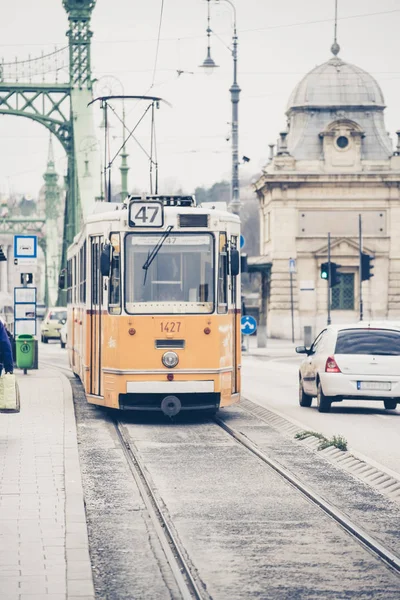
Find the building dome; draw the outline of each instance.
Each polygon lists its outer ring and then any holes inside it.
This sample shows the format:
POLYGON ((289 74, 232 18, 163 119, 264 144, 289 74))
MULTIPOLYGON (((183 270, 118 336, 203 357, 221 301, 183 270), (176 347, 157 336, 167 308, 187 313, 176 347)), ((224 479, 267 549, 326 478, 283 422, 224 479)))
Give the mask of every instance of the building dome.
POLYGON ((347 109, 359 107, 383 109, 385 107, 383 94, 376 80, 367 72, 335 56, 323 64, 318 66, 311 71, 301 80, 292 93, 288 103, 287 109, 288 113, 293 109, 336 108, 343 108, 347 109))

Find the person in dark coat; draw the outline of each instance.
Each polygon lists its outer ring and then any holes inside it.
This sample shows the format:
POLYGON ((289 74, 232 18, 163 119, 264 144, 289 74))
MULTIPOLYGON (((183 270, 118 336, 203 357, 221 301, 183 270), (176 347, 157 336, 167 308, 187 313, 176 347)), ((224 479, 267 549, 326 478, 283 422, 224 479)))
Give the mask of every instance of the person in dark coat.
POLYGON ((4 323, 0 319, 0 355, 1 371, 4 366, 5 373, 13 373, 13 358, 12 349, 9 337, 4 323))

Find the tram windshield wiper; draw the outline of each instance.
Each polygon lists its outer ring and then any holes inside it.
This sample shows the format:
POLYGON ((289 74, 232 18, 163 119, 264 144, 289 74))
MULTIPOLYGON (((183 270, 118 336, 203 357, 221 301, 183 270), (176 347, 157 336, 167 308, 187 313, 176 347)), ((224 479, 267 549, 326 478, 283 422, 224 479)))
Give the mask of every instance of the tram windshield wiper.
POLYGON ((144 286, 146 282, 147 274, 149 268, 156 257, 162 246, 167 238, 170 234, 173 228, 173 225, 170 225, 148 255, 147 259, 142 267, 145 271, 144 286))

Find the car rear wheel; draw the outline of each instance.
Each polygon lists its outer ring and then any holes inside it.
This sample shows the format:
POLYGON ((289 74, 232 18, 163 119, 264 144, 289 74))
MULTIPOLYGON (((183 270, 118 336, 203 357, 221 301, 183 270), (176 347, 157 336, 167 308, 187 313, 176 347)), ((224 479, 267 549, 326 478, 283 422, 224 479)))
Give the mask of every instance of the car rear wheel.
POLYGON ((304 392, 303 386, 301 378, 299 378, 299 403, 301 407, 310 407, 312 404, 313 396, 309 395, 304 392))
POLYGON ((48 343, 48 339, 44 336, 42 336, 42 342, 46 344, 48 343))
POLYGON ((62 340, 60 343, 61 343, 61 348, 64 349, 65 349, 66 345, 66 342, 65 344, 62 340))
POLYGON ((384 400, 384 406, 386 410, 392 410, 396 409, 397 403, 397 401, 396 400, 388 399, 389 400, 384 400))
POLYGON ((332 403, 331 397, 326 396, 323 392, 322 388, 321 383, 322 382, 318 381, 317 392, 317 401, 318 411, 322 413, 325 413, 330 412, 331 408, 331 401, 332 403))

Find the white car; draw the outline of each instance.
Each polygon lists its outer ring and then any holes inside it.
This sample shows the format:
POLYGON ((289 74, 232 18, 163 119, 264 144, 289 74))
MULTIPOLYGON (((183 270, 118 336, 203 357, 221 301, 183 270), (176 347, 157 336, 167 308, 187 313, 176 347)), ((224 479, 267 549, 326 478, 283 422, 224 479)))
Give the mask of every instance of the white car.
POLYGON ((360 323, 355 325, 329 326, 319 334, 309 350, 304 346, 297 347, 295 352, 308 355, 300 365, 299 378, 299 402, 301 407, 310 407, 315 396, 319 412, 329 412, 332 402, 339 402, 344 399, 355 400, 382 400, 386 409, 393 410, 400 401, 400 324, 386 324, 360 323))
POLYGON ((67 338, 67 322, 65 322, 62 326, 60 330, 60 340, 61 348, 66 348, 67 338))

